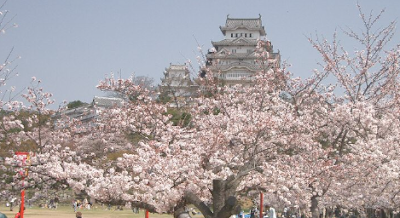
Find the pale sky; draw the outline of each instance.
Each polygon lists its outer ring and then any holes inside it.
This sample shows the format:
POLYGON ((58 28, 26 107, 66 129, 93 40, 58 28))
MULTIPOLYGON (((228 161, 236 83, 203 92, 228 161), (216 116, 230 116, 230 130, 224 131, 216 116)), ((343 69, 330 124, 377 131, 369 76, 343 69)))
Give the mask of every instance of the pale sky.
MULTIPOLYGON (((357 31, 361 30, 363 25, 359 17, 356 0, 247 0, 240 1, 232 0, 107 0, 9 0, 3 9, 9 10, 9 18, 15 15, 12 22, 18 24, 18 28, 13 28, 0 35, 0 61, 4 60, 12 47, 14 47, 13 55, 22 57, 17 63, 19 76, 8 83, 21 89, 29 84, 32 76, 42 80, 44 90, 53 93, 58 105, 64 100, 68 101, 79 100, 90 103, 95 95, 100 96, 104 94, 96 90, 97 83, 107 74, 121 72, 123 78, 128 78, 133 72, 138 76, 149 76, 159 83, 165 69, 170 63, 183 64, 189 59, 196 63, 197 49, 197 42, 207 51, 211 46, 211 41, 218 41, 224 39, 219 27, 224 25, 228 14, 232 18, 256 18, 261 14, 267 37, 272 42, 275 51, 280 51, 282 59, 293 65, 288 69, 295 75, 304 78, 311 75, 313 69, 318 68, 317 62, 321 60, 317 53, 307 41, 307 36, 318 34, 331 39, 334 31, 338 30, 340 40, 352 50, 358 47, 341 33, 341 29, 351 28, 357 31)), ((400 8, 400 0, 357 0, 367 14, 372 10, 375 15, 382 9, 387 9, 377 27, 383 27, 393 20, 398 20, 400 8)), ((396 35, 392 43, 400 44, 399 34, 396 35)))

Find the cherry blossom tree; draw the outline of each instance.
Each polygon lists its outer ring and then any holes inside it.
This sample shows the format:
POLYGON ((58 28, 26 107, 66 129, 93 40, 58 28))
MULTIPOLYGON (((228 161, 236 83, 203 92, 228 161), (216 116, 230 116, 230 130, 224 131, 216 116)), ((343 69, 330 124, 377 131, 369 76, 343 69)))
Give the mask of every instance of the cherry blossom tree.
POLYGON ((398 198, 398 193, 394 192, 392 188, 396 189, 398 169, 394 164, 398 162, 397 135, 398 118, 396 114, 399 109, 398 99, 399 51, 399 45, 387 51, 386 46, 394 35, 395 21, 380 29, 375 28, 383 11, 376 16, 363 14, 359 5, 361 19, 365 29, 360 35, 353 30, 343 31, 346 35, 355 40, 362 46, 362 50, 358 50, 351 54, 340 44, 335 32, 332 44, 325 39, 309 39, 312 44, 323 57, 322 71, 316 70, 313 78, 305 82, 302 86, 296 87, 290 91, 291 97, 299 112, 309 116, 314 116, 313 122, 309 124, 315 128, 315 139, 320 145, 301 155, 300 162, 295 162, 300 173, 299 177, 306 181, 309 185, 310 206, 313 218, 319 216, 318 208, 338 206, 362 210, 366 208, 378 208, 397 209, 398 205, 394 200, 398 198), (322 86, 329 76, 333 76, 336 80, 336 84, 326 87, 322 86), (309 158, 306 154, 313 154, 309 158))
MULTIPOLYGON (((331 45, 327 40, 309 39, 313 45, 323 56, 322 71, 316 70, 313 77, 304 81, 290 77, 284 69, 265 69, 258 74, 252 87, 221 87, 214 85, 205 88, 212 91, 212 95, 202 96, 192 100, 197 104, 189 109, 193 119, 186 126, 172 125, 166 106, 155 101, 149 91, 133 84, 131 80, 108 78, 100 83, 99 89, 119 92, 127 100, 123 106, 105 112, 98 124, 99 135, 105 143, 114 146, 126 143, 121 141, 116 143, 115 138, 137 135, 138 146, 127 146, 113 164, 101 169, 90 181, 90 188, 79 182, 75 187, 87 190, 88 194, 100 200, 129 201, 134 205, 146 208, 154 212, 169 212, 178 216, 186 204, 193 204, 200 209, 205 217, 228 217, 239 209, 238 198, 254 190, 268 192, 268 202, 282 206, 299 206, 305 213, 310 209, 313 217, 319 216, 319 209, 338 206, 356 209, 383 207, 394 209, 398 208, 395 202, 398 197, 396 190, 398 172, 397 167, 397 120, 393 121, 398 110, 397 97, 398 48, 384 52, 384 45, 391 39, 394 23, 383 29, 373 33, 374 25, 381 15, 365 17, 361 12, 361 17, 367 31, 360 35, 350 31, 345 33, 365 45, 365 51, 356 51, 353 57, 341 47, 335 38, 331 45), (336 84, 328 86, 322 85, 331 74, 337 79, 336 84), (337 89, 341 89, 343 94, 338 94, 337 89)), ((205 84, 212 84, 213 72, 207 71, 205 84)))
POLYGON ((282 207, 296 206, 309 216, 318 217, 324 208, 342 207, 368 213, 368 209, 383 208, 389 210, 399 210, 399 141, 400 121, 398 115, 400 111, 398 82, 400 46, 387 50, 386 46, 393 37, 395 22, 381 29, 374 28, 382 14, 365 16, 360 9, 361 20, 366 30, 360 34, 351 30, 345 31, 346 35, 360 43, 362 49, 351 53, 341 46, 336 33, 331 43, 324 39, 310 39, 311 43, 322 56, 321 70, 315 70, 313 76, 304 80, 293 78, 285 68, 272 68, 264 59, 269 54, 264 51, 263 40, 258 46, 260 70, 253 79, 252 86, 221 87, 215 82, 213 73, 205 65, 199 94, 190 100, 194 103, 184 109, 192 118, 185 123, 173 123, 166 104, 156 101, 154 92, 145 88, 131 79, 116 79, 111 76, 100 82, 99 89, 116 93, 124 100, 121 106, 101 110, 90 124, 86 125, 77 120, 63 119, 54 122, 50 119, 53 112, 47 108, 53 102, 51 94, 44 92, 34 77, 33 85, 24 96, 31 105, 24 108, 31 113, 27 117, 5 116, 2 120, 2 138, 14 140, 9 142, 16 146, 29 142, 35 150, 30 175, 26 182, 25 187, 51 188, 55 185, 69 187, 78 192, 83 191, 99 201, 116 203, 129 202, 135 206, 159 213, 170 213, 177 217, 184 212, 184 206, 194 204, 206 218, 226 218, 240 211, 239 199, 256 193, 265 192, 267 203, 282 207), (336 78, 332 85, 325 84, 329 77, 336 78), (11 131, 14 137, 8 137, 11 131))
POLYGON ((237 198, 243 193, 253 190, 264 190, 268 188, 274 171, 269 164, 288 154, 312 143, 311 136, 303 124, 308 117, 295 116, 295 108, 293 104, 281 97, 283 86, 275 81, 278 74, 284 82, 287 78, 285 71, 268 69, 260 72, 254 80, 255 85, 251 87, 238 86, 230 89, 225 87, 223 92, 219 92, 217 86, 212 89, 218 91, 211 97, 200 97, 195 99, 196 105, 190 109, 193 119, 188 126, 174 126, 169 120, 166 106, 151 99, 149 92, 133 84, 131 80, 108 78, 100 83, 99 89, 123 93, 128 101, 123 107, 110 109, 102 118, 105 124, 99 124, 104 131, 111 131, 122 136, 128 133, 142 136, 137 148, 130 153, 123 154, 117 161, 117 165, 106 170, 102 177, 92 181, 88 193, 97 199, 106 200, 110 198, 121 199, 156 212, 169 212, 178 216, 186 204, 190 203, 199 208, 205 217, 227 217, 238 212, 240 208, 237 198))
MULTIPOLYGON (((14 87, 7 84, 13 77, 17 76, 15 61, 20 57, 14 57, 13 48, 9 48, 8 53, 6 47, 0 54, 3 60, 0 64, 0 105, 1 111, 0 118, 0 183, 1 187, 5 187, 9 180, 7 180, 8 174, 7 169, 4 165, 5 157, 9 156, 8 152, 14 144, 14 140, 11 136, 12 132, 21 127, 22 125, 21 121, 17 119, 14 113, 17 110, 21 107, 21 102, 15 101, 14 97, 17 95, 14 87)), ((9 11, 5 10, 6 1, 0 3, 0 40, 10 28, 18 26, 16 24, 12 24, 13 16, 11 19, 9 11)), ((7 195, 3 188, 1 188, 1 197, 6 197, 7 195)))

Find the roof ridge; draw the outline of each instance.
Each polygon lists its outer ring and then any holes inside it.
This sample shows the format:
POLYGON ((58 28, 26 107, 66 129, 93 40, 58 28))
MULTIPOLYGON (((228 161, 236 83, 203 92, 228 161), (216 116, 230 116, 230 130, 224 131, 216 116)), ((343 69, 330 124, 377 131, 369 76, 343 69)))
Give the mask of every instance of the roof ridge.
POLYGON ((261 16, 262 17, 260 13, 258 18, 230 18, 228 13, 227 17, 227 21, 228 19, 235 20, 254 20, 258 19, 261 20, 261 16))
POLYGON ((228 18, 226 19, 233 20, 259 20, 262 18, 228 18))

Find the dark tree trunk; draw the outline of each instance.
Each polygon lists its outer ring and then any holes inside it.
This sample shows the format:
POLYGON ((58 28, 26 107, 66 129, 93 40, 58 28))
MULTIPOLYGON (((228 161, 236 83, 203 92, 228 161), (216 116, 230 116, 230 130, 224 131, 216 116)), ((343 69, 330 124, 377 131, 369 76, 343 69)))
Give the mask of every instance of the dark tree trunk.
POLYGON ((214 214, 213 218, 229 218, 231 215, 239 213, 240 209, 241 209, 235 196, 236 188, 239 183, 234 177, 230 177, 226 180, 213 180, 213 189, 212 193, 213 197, 213 204, 214 214))
POLYGON ((228 218, 232 215, 240 213, 240 206, 235 196, 236 188, 238 184, 237 180, 232 177, 225 180, 213 180, 213 188, 212 192, 213 200, 212 210, 206 205, 196 196, 190 192, 185 193, 185 199, 190 203, 195 205, 202 213, 205 218, 228 218))
POLYGON ((319 218, 320 212, 319 214, 318 203, 317 196, 312 196, 311 199, 311 206, 310 211, 311 209, 312 218, 319 218))
POLYGON ((241 209, 239 204, 236 198, 236 190, 240 183, 250 172, 255 170, 259 171, 254 166, 254 162, 247 162, 249 163, 242 165, 238 171, 237 175, 233 175, 229 176, 226 180, 213 180, 213 189, 211 192, 213 200, 212 210, 206 205, 194 194, 190 192, 185 193, 185 199, 191 204, 195 205, 202 213, 205 218, 228 218, 232 215, 239 213, 241 209))
POLYGON ((400 213, 398 213, 393 216, 396 218, 400 218, 400 213))
POLYGON ((333 209, 331 208, 326 208, 326 218, 332 218, 334 213, 333 209))
POLYGON ((219 211, 223 208, 225 201, 225 192, 224 194, 225 188, 225 181, 219 180, 213 180, 213 189, 212 193, 213 199, 213 207, 214 211, 219 211))
POLYGON ((366 211, 367 218, 376 218, 375 215, 375 210, 371 208, 368 208, 364 211, 366 211))
POLYGON ((174 211, 174 218, 189 218, 190 216, 185 209, 185 204, 186 204, 184 200, 181 201, 175 206, 174 211))

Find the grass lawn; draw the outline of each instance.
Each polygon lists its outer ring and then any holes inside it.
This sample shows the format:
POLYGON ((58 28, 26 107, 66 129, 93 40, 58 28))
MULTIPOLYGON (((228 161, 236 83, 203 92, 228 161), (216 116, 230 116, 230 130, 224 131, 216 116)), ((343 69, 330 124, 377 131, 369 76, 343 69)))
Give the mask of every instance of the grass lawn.
MULTIPOLYGON (((23 217, 26 218, 75 218, 75 214, 71 206, 62 206, 57 209, 48 209, 35 207, 29 208, 27 207, 23 217)), ((131 210, 127 208, 122 211, 106 210, 101 207, 99 207, 89 210, 82 209, 78 210, 82 212, 84 218, 144 218, 145 216, 144 212, 142 209, 139 214, 134 214, 131 210)), ((9 218, 13 218, 17 212, 18 208, 14 208, 14 211, 9 211, 9 208, 2 204, 0 207, 0 212, 4 213, 9 218)), ((157 214, 151 214, 150 212, 149 218, 173 218, 173 215, 157 214)), ((201 218, 204 216, 198 215, 192 217, 197 218, 201 218)))

